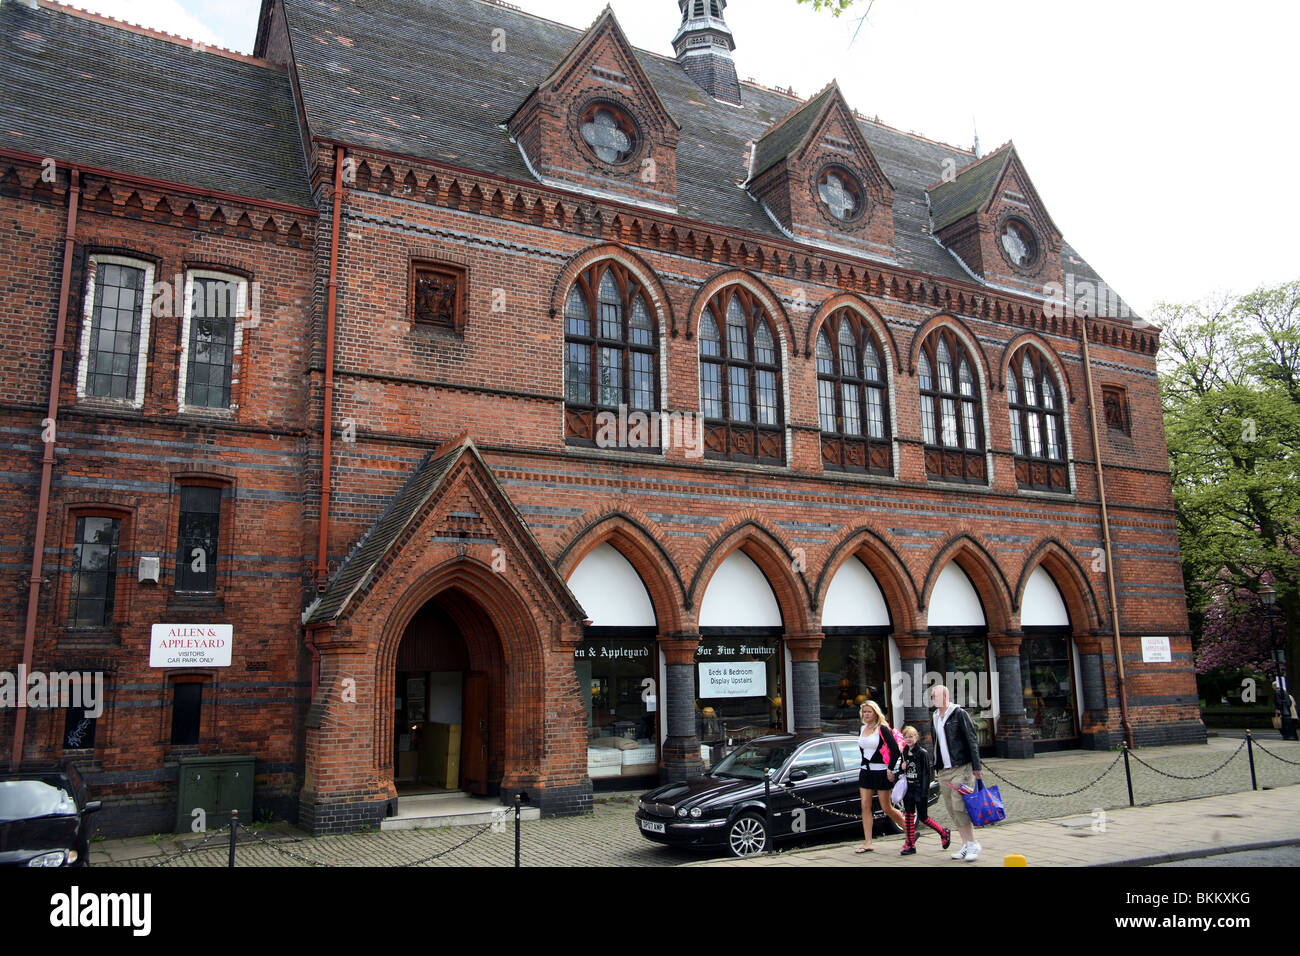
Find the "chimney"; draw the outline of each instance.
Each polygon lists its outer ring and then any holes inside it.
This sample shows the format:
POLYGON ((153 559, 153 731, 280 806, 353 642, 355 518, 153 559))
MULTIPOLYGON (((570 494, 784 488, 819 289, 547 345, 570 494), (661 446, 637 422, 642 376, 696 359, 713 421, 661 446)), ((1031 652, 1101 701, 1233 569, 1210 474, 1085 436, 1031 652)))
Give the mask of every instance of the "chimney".
POLYGON ((740 85, 732 56, 735 45, 732 34, 723 17, 727 0, 678 0, 682 16, 681 24, 673 41, 677 60, 689 78, 716 99, 737 105, 741 104, 740 85))

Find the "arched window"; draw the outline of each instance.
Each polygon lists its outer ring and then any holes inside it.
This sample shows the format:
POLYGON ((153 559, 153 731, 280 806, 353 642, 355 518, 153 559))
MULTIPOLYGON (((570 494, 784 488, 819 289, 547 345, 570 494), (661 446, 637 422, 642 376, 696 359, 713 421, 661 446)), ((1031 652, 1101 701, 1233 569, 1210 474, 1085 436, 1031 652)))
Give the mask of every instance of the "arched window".
POLYGON ((981 397, 972 357, 952 329, 941 326, 932 332, 922 344, 918 358, 918 375, 921 404, 922 427, 927 475, 933 479, 983 484, 987 482, 984 454, 981 397))
POLYGON ((759 300, 744 287, 731 286, 712 296, 701 316, 699 335, 701 410, 705 417, 705 452, 711 457, 725 457, 772 463, 784 462, 781 367, 778 343, 770 318, 759 300))
POLYGON ((828 317, 818 335, 816 346, 819 415, 823 466, 830 469, 858 470, 887 475, 892 474, 892 452, 887 379, 883 352, 873 332, 857 313, 843 307, 828 317))
MULTIPOLYGON (((577 444, 596 444, 599 412, 609 412, 613 417, 630 411, 653 412, 658 410, 658 338, 656 325, 639 280, 620 264, 606 259, 590 267, 579 276, 565 302, 565 403, 566 441, 577 444)), ((647 444, 628 442, 628 448, 647 451, 647 444)), ((633 435, 633 428, 618 430, 633 435)))
POLYGON ((1026 346, 1016 352, 1009 365, 1006 390, 1008 398, 1011 432, 1017 482, 1019 487, 1058 492, 1069 492, 1069 486, 1062 411, 1062 394, 1046 358, 1038 349, 1026 346))

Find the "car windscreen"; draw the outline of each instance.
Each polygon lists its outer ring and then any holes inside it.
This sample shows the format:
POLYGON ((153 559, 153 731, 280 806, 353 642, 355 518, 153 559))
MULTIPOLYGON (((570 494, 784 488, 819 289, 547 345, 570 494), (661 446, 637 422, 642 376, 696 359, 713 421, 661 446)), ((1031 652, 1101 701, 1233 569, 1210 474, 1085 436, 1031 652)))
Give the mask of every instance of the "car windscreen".
POLYGON ((0 823, 53 815, 76 815, 77 809, 73 794, 63 786, 56 783, 33 779, 0 781, 0 823))
POLYGON ((754 742, 746 745, 723 758, 710 772, 712 776, 734 777, 745 779, 763 779, 766 770, 770 769, 774 772, 782 767, 794 749, 792 744, 780 742, 754 742))

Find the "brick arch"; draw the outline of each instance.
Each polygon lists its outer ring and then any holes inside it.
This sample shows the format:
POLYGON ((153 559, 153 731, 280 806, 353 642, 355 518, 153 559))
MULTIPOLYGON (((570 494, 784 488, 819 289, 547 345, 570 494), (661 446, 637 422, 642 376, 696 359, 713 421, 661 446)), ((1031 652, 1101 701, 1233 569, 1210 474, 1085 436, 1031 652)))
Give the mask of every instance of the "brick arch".
POLYGON ((915 608, 920 605, 915 582, 905 563, 892 546, 871 529, 860 527, 846 531, 823 566, 815 587, 813 607, 820 624, 827 592, 835 574, 851 556, 859 558, 876 579, 892 615, 894 629, 905 633, 919 628, 919 618, 915 608))
POLYGON ((739 285, 745 288, 759 299, 767 310, 776 327, 776 331, 787 342, 787 350, 791 356, 798 357, 797 339, 793 325, 779 298, 768 285, 755 275, 741 269, 726 269, 708 278, 697 292, 690 305, 687 318, 686 337, 691 340, 695 339, 705 306, 714 295, 731 285, 739 285))
POLYGON ((950 313, 939 312, 921 324, 914 333, 908 349, 908 362, 906 370, 912 376, 916 375, 917 356, 921 346, 927 336, 939 326, 948 325, 961 340, 970 353, 976 357, 976 370, 981 380, 980 384, 983 392, 987 392, 991 386, 992 376, 987 356, 974 333, 962 319, 950 313))
POLYGON ((1057 353, 1041 335, 1033 332, 1025 332, 1014 337, 1007 345, 1002 352, 996 369, 997 377, 996 385, 999 390, 1005 390, 1009 362, 1019 349, 1027 343, 1031 343, 1040 350, 1052 367, 1070 403, 1074 403, 1075 395, 1070 379, 1066 376, 1063 363, 1057 353))
POLYGON ((654 269, 637 254, 619 243, 606 242, 587 247, 572 256, 556 276, 551 295, 550 316, 554 318, 563 314, 566 299, 572 286, 583 271, 601 259, 610 259, 619 263, 638 279, 645 291, 649 305, 654 311, 660 328, 676 335, 676 321, 670 297, 654 269))
POLYGON ((902 373, 902 357, 890 327, 878 311, 858 295, 851 293, 840 293, 828 299, 817 309, 808 326, 805 345, 805 355, 813 355, 817 334, 828 317, 840 309, 847 307, 857 312, 876 334, 877 338, 890 355, 886 357, 893 360, 888 363, 902 373))
POLYGON ((1014 608, 1018 619, 1027 581, 1034 570, 1040 566, 1050 574, 1070 614, 1072 629, 1078 634, 1099 630, 1103 625, 1102 614, 1089 580, 1074 554, 1059 539, 1049 538, 1038 545, 1025 562, 1014 592, 1014 608))
POLYGON ((601 544, 609 543, 632 565, 646 587, 656 614, 657 627, 661 633, 675 633, 683 629, 682 611, 685 601, 685 588, 677 565, 657 535, 629 513, 615 512, 600 515, 582 524, 554 562, 557 572, 566 581, 583 559, 601 544))
POLYGON ((952 537, 940 550, 932 562, 921 589, 918 607, 918 623, 921 619, 920 613, 927 610, 934 581, 949 561, 955 561, 970 579, 980 598, 990 632, 1004 633, 1010 628, 1012 619, 1012 597, 1010 587, 1000 567, 986 549, 968 533, 962 532, 952 537))
POLYGON ((794 556, 792 550, 773 532, 764 526, 756 517, 745 516, 737 521, 720 529, 702 557, 687 593, 686 607, 695 613, 697 619, 703 591, 722 562, 735 551, 740 550, 760 568, 772 589, 778 603, 787 632, 807 633, 811 628, 811 595, 804 572, 794 573, 794 556))
MULTIPOLYGON (((498 691, 512 695, 515 703, 504 709, 503 770, 524 775, 540 773, 542 756, 541 729, 546 726, 545 689, 542 637, 525 598, 502 576, 477 559, 463 556, 445 561, 422 575, 393 603, 385 619, 378 626, 378 644, 375 656, 375 681, 373 762, 375 771, 381 769, 392 731, 394 701, 390 678, 398 650, 409 623, 428 602, 453 589, 474 604, 495 633, 496 647, 481 647, 487 636, 480 620, 465 637, 468 644, 472 636, 480 643, 479 651, 489 663, 495 654, 509 664, 498 671, 499 678, 510 681, 498 691)), ((458 613, 464 621, 466 608, 463 603, 458 613)))

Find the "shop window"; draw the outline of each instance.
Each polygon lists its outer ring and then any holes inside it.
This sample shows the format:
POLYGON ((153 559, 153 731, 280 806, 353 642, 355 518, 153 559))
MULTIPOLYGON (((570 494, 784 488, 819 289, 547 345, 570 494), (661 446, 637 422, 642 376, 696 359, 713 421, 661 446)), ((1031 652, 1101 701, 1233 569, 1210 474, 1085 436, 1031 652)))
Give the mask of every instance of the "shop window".
POLYGON ((858 733, 860 728, 859 707, 867 700, 875 701, 893 724, 887 632, 848 634, 828 629, 819 654, 819 699, 822 730, 829 733, 858 733))
POLYGON ((247 281, 241 278, 205 271, 192 271, 187 275, 185 311, 182 328, 182 348, 178 379, 179 406, 183 409, 228 409, 230 405, 234 355, 240 348, 242 333, 239 323, 246 313, 247 281))
POLYGON ((408 295, 411 322, 416 325, 442 328, 461 333, 467 324, 467 271, 463 266, 414 259, 411 263, 408 295))
POLYGON ((82 398, 107 398, 129 402, 135 407, 142 406, 150 321, 150 297, 154 267, 146 262, 110 255, 95 255, 89 259, 80 360, 78 372, 78 396, 82 398))
POLYGON ((116 518, 86 515, 76 518, 75 540, 70 591, 69 626, 79 628, 108 628, 113 624, 115 603, 118 554, 121 520, 116 518))
POLYGON ((742 287, 729 287, 716 294, 705 308, 700 322, 699 343, 701 394, 701 410, 705 417, 705 454, 711 457, 730 458, 771 463, 784 462, 781 366, 780 354, 770 318, 758 299, 742 287))
POLYGON ((926 671, 937 676, 949 688, 953 702, 967 710, 973 719, 981 748, 993 746, 993 730, 992 675, 989 663, 987 634, 984 629, 931 629, 926 658, 926 671))
POLYGON ((983 484, 987 484, 982 423, 982 400, 973 359, 960 339, 950 328, 941 327, 934 330, 922 344, 917 361, 926 470, 930 479, 983 484))
POLYGON ((785 733, 786 726, 782 688, 783 652, 779 634, 755 632, 759 629, 741 629, 720 633, 704 628, 696 654, 696 732, 703 745, 709 748, 706 764, 717 760, 726 749, 770 733, 785 733))
POLYGON ((852 470, 887 475, 892 475, 892 458, 888 383, 882 348, 874 333, 854 311, 844 308, 832 314, 819 332, 816 345, 819 417, 823 466, 829 469, 852 470))
POLYGON ((1037 349, 1027 346, 1012 357, 1007 376, 1007 392, 1016 477, 1019 488, 1059 492, 1069 492, 1068 471, 1066 465, 1065 433, 1062 410, 1063 400, 1061 391, 1046 359, 1037 349))
POLYGON ((200 735, 202 700, 202 683, 195 682, 173 684, 171 744, 180 746, 195 745, 199 743, 200 735))
POLYGON ((636 635, 637 628, 588 628, 583 641, 574 651, 574 665, 586 706, 588 774, 593 781, 611 778, 654 776, 658 771, 657 736, 658 700, 656 666, 658 657, 653 628, 636 635))
POLYGON ((1024 696, 1025 716, 1031 735, 1035 741, 1058 741, 1077 737, 1075 695, 1069 631, 1039 632, 1026 628, 1021 645, 1021 676, 1024 696))
MULTIPOLYGON (((595 264, 580 275, 568 295, 565 308, 565 435, 570 444, 605 445, 599 439, 601 413, 607 413, 612 422, 631 412, 653 413, 659 408, 658 337, 656 323, 639 281, 622 264, 607 260, 595 264)), ((626 450, 657 451, 650 441, 633 438, 641 430, 630 428, 616 430, 627 435, 626 450)))
POLYGON ((186 485, 180 489, 179 541, 177 555, 176 590, 180 592, 215 593, 218 563, 222 489, 218 486, 186 485))

